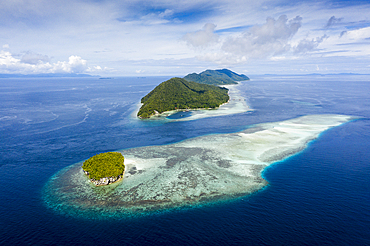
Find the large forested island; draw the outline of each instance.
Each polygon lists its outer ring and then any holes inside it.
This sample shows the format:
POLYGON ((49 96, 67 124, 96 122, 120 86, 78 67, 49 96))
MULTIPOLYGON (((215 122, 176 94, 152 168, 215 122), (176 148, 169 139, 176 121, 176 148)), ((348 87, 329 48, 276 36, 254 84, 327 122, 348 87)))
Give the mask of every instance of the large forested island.
POLYGON ((137 115, 140 119, 150 118, 151 116, 160 114, 164 112, 176 110, 205 109, 213 109, 218 107, 229 100, 228 89, 226 88, 215 86, 217 85, 236 84, 236 81, 250 80, 247 76, 238 74, 226 69, 222 69, 220 70, 207 70, 199 74, 193 73, 188 75, 183 78, 173 78, 167 81, 163 82, 143 98, 141 100, 142 105, 137 115))
POLYGON ((142 105, 137 115, 140 119, 148 118, 154 115, 169 111, 183 109, 194 109, 205 108, 203 109, 215 108, 224 103, 228 102, 229 98, 228 93, 228 89, 212 85, 201 84, 180 78, 173 78, 164 82, 163 82, 144 97, 141 100, 142 105))
POLYGON ((188 74, 188 75, 183 78, 188 81, 193 81, 198 83, 216 85, 237 84, 236 80, 237 81, 242 81, 249 80, 249 78, 245 75, 236 73, 227 69, 222 69, 218 70, 207 70, 200 73, 199 74, 195 73, 188 74))
POLYGON ((123 178, 123 174, 125 169, 124 158, 121 153, 115 152, 105 152, 107 153, 102 153, 94 156, 90 158, 84 162, 82 168, 84 172, 89 178, 91 182, 98 186, 103 185, 107 185, 115 182, 123 178))

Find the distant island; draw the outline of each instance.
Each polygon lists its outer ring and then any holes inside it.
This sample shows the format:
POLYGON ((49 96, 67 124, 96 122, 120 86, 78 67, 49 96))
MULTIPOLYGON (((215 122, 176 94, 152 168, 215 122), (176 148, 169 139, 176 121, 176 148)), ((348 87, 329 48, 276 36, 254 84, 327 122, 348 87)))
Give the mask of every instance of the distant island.
POLYGON ((193 81, 198 83, 216 85, 218 85, 237 84, 236 80, 237 81, 241 81, 250 80, 247 76, 242 74, 240 75, 230 70, 226 69, 222 69, 218 70, 207 70, 199 74, 195 73, 188 74, 188 75, 183 78, 188 81, 193 81))
POLYGON ((121 153, 115 152, 105 152, 107 153, 102 153, 94 156, 90 158, 83 163, 82 168, 84 172, 89 178, 91 182, 97 186, 106 185, 116 182, 123 178, 125 167, 124 162, 124 158, 121 153))
POLYGON ((229 101, 228 89, 215 85, 237 84, 237 81, 250 80, 247 76, 238 74, 226 69, 220 70, 207 70, 199 74, 193 73, 188 75, 183 78, 173 78, 162 83, 141 99, 142 105, 137 115, 141 119, 149 118, 152 116, 161 114, 165 112, 177 110, 206 109, 214 109, 229 101))

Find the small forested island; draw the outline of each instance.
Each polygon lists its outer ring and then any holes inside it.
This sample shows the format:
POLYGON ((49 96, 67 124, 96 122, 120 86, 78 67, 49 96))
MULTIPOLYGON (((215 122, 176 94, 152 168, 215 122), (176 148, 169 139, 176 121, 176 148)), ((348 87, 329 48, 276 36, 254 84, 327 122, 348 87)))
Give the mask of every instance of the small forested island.
POLYGON ((250 80, 247 76, 242 74, 240 75, 230 70, 226 69, 222 69, 218 70, 207 70, 200 73, 199 74, 195 73, 188 74, 188 75, 183 78, 188 81, 193 81, 198 83, 216 85, 237 84, 236 80, 237 81, 241 81, 250 80))
POLYGON ((115 152, 105 152, 107 153, 102 153, 94 156, 83 162, 82 168, 84 172, 89 178, 91 182, 97 186, 106 185, 116 182, 123 178, 125 167, 124 162, 124 158, 121 153, 115 152))
POLYGON ((193 73, 188 75, 183 78, 173 78, 167 81, 163 82, 144 97, 141 100, 142 105, 137 115, 140 119, 150 118, 151 116, 158 115, 164 112, 176 110, 205 109, 213 109, 218 107, 229 100, 228 89, 226 88, 215 86, 217 85, 238 84, 234 81, 239 81, 250 80, 247 76, 238 74, 227 69, 222 69, 218 70, 207 70, 199 74, 193 73))
POLYGON ((141 100, 142 105, 137 115, 140 119, 148 118, 154 115, 169 111, 183 109, 183 110, 198 109, 202 108, 206 109, 215 108, 229 101, 228 89, 212 85, 202 84, 185 80, 181 78, 173 78, 164 82, 163 82, 144 97, 141 100))

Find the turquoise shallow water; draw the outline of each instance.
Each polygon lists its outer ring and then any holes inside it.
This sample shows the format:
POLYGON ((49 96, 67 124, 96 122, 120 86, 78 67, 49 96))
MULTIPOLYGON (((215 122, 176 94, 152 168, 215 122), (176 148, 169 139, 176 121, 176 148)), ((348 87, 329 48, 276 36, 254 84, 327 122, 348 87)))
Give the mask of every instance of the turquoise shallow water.
POLYGON ((2 205, 0 209, 0 243, 4 245, 25 244, 92 244, 115 243, 118 239, 128 245, 167 244, 216 244, 308 245, 317 244, 346 245, 350 244, 365 245, 370 243, 369 177, 370 163, 369 149, 370 109, 368 92, 370 88, 369 78, 365 76, 350 76, 268 77, 260 76, 241 86, 243 95, 254 111, 235 115, 181 122, 161 123, 132 120, 131 115, 141 97, 167 78, 122 78, 110 80, 86 79, 1 79, 0 84, 0 132, 2 140, 0 144, 0 180, 2 205), (265 170, 263 174, 270 185, 252 195, 224 202, 151 213, 138 216, 134 213, 129 217, 80 216, 73 215, 72 209, 66 213, 49 208, 43 199, 45 184, 60 170, 102 152, 146 146, 169 144, 195 137, 213 134, 237 132, 258 123, 279 121, 310 114, 328 114, 360 115, 364 118, 329 130, 323 134, 300 153, 265 170))
POLYGON ((91 183, 81 169, 81 162, 65 168, 52 177, 45 186, 43 193, 43 197, 47 206, 58 212, 88 217, 124 217, 131 214, 205 204, 211 202, 223 201, 248 195, 264 188, 269 183, 261 177, 261 173, 267 167, 273 163, 298 153, 306 147, 309 142, 317 138, 319 134, 329 129, 356 119, 350 116, 322 114, 305 116, 283 121, 256 125, 240 132, 225 134, 214 134, 185 140, 178 143, 119 150, 125 158, 125 171, 123 180, 112 185, 96 187, 91 183))

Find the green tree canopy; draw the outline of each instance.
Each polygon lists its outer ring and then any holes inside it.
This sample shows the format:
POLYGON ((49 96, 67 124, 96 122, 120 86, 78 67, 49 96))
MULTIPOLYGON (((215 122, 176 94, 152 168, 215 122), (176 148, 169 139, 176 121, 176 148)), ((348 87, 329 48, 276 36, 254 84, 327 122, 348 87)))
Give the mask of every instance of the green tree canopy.
POLYGON ((161 113, 168 111, 179 109, 216 108, 229 100, 228 89, 216 86, 196 83, 196 82, 187 81, 181 78, 173 78, 160 84, 144 97, 141 99, 141 103, 143 104, 138 113, 138 117, 143 118, 148 118, 156 113, 156 112, 161 113))
POLYGON ((94 156, 85 161, 82 166, 82 170, 89 172, 89 178, 92 179, 98 180, 105 177, 116 177, 123 174, 125 167, 124 162, 124 158, 121 153, 115 152, 105 152, 107 153, 102 153, 94 156))

